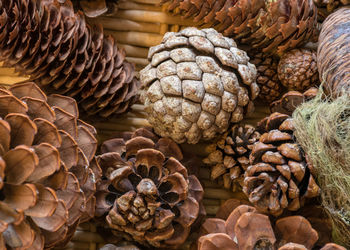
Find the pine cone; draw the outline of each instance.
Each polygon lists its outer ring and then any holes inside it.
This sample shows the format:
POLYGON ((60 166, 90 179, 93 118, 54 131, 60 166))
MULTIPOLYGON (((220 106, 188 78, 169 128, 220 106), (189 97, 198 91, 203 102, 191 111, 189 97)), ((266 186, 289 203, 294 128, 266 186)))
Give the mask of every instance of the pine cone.
POLYGON ((278 112, 284 114, 290 115, 291 116, 296 108, 301 104, 312 99, 316 96, 318 92, 317 88, 312 87, 303 93, 301 93, 297 91, 290 91, 285 94, 278 100, 270 104, 270 109, 271 113, 278 112))
MULTIPOLYGON (((261 249, 298 250, 312 249, 318 238, 318 233, 312 227, 308 220, 301 216, 290 216, 279 219, 275 223, 271 223, 269 217, 256 211, 254 207, 244 205, 240 205, 232 211, 226 221, 218 218, 208 218, 203 224, 201 229, 202 235, 198 241, 198 250, 217 250, 228 249, 233 250, 244 249, 248 250, 261 249)), ((346 249, 334 243, 329 243, 320 249, 324 250, 328 249, 341 250, 346 249)))
POLYGON ((144 246, 176 248, 184 242, 189 234, 192 226, 205 212, 201 203, 203 196, 203 189, 197 178, 193 175, 188 175, 187 169, 180 163, 182 156, 181 150, 175 142, 168 138, 159 138, 150 131, 143 129, 139 129, 133 134, 104 142, 102 146, 102 154, 98 157, 105 179, 98 188, 97 199, 97 216, 106 216, 106 221, 117 237, 123 237, 128 240, 133 240, 144 246))
POLYGON ((315 4, 317 7, 318 17, 319 21, 323 22, 326 17, 339 7, 347 5, 350 5, 350 0, 313 0, 315 4))
POLYGON ((280 97, 282 90, 281 84, 278 78, 277 69, 278 63, 278 59, 272 56, 267 56, 262 53, 258 53, 253 56, 251 62, 256 65, 257 71, 257 79, 256 81, 260 89, 259 98, 266 103, 270 103, 274 101, 280 97))
POLYGON ((136 246, 131 244, 125 243, 126 244, 121 244, 115 245, 111 244, 107 244, 100 248, 100 250, 139 250, 141 249, 136 246))
POLYGON ((290 90, 303 91, 311 87, 318 86, 320 82, 318 76, 316 56, 316 52, 308 49, 294 49, 284 54, 281 58, 278 65, 278 76, 282 84, 290 90))
POLYGON ((178 33, 166 33, 161 44, 150 48, 148 58, 151 63, 140 72, 140 79, 146 89, 143 97, 149 121, 154 128, 156 133, 163 137, 169 137, 178 143, 196 143, 202 138, 208 140, 214 138, 216 134, 225 132, 228 128, 230 122, 236 123, 242 120, 245 112, 250 112, 253 107, 252 101, 256 98, 260 90, 256 82, 256 67, 249 62, 249 58, 244 51, 237 49, 235 42, 231 39, 224 37, 213 29, 207 29, 199 30, 193 27, 185 29, 178 33))
POLYGON ((243 125, 243 126, 236 124, 215 143, 208 147, 209 155, 203 162, 211 166, 211 178, 214 180, 218 180, 221 185, 228 189, 235 191, 243 185, 244 173, 249 165, 249 155, 254 144, 254 143, 258 141, 260 137, 260 133, 256 131, 254 127, 250 125, 243 125))
POLYGON ((276 53, 281 55, 284 51, 301 45, 312 37, 317 22, 316 18, 317 14, 316 7, 311 0, 297 0, 285 1, 279 0, 273 1, 259 0, 255 1, 247 0, 222 0, 218 1, 206 0, 162 0, 162 3, 167 3, 165 7, 170 12, 182 14, 186 18, 193 17, 195 22, 202 22, 211 26, 226 36, 231 37, 238 43, 247 45, 252 49, 258 49, 265 53, 276 53))
POLYGON ((83 15, 79 13, 75 14, 71 2, 67 1, 64 5, 60 5, 57 0, 47 1, 24 0, 22 1, 7 1, 0 4, 0 57, 8 66, 15 67, 17 71, 30 76, 34 80, 43 87, 46 92, 64 94, 74 98, 79 102, 80 108, 90 115, 97 114, 104 117, 114 114, 119 114, 127 111, 128 107, 136 101, 139 83, 134 76, 134 66, 125 61, 125 52, 119 49, 111 36, 105 37, 101 26, 91 28, 86 22, 83 15))
POLYGON ((67 242, 74 232, 78 223, 90 218, 94 215, 96 182, 100 179, 101 171, 94 157, 97 145, 94 128, 78 119, 79 114, 76 103, 72 98, 56 95, 52 95, 48 97, 32 82, 14 85, 8 90, 0 89, 0 160, 1 178, 0 182, 1 192, 0 211, 1 215, 0 244, 0 249, 39 249, 48 248, 67 242))
POLYGON ((304 153, 301 147, 295 142, 293 134, 294 127, 292 118, 287 115, 278 113, 273 113, 259 123, 258 128, 266 131, 261 136, 259 142, 254 145, 250 157, 250 164, 245 173, 243 192, 249 197, 249 201, 258 209, 263 212, 272 214, 276 216, 282 213, 285 208, 292 211, 298 210, 302 206, 305 199, 319 196, 320 190, 314 179, 314 171, 312 166, 305 157, 304 153))

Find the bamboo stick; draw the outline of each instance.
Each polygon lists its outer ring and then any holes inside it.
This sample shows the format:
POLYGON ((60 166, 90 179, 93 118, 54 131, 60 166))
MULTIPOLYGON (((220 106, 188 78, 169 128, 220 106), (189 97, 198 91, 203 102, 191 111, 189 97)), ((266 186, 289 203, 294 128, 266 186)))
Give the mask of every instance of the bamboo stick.
POLYGON ((126 44, 120 44, 119 42, 118 46, 121 48, 123 48, 128 56, 129 57, 134 57, 139 58, 146 59, 148 54, 148 49, 146 48, 134 46, 126 44))
POLYGON ((104 242, 103 238, 97 233, 90 232, 84 231, 76 231, 72 239, 73 241, 86 242, 95 242, 99 243, 104 242))
POLYGON ((162 7, 160 6, 158 6, 160 1, 154 1, 157 3, 137 3, 137 1, 121 1, 118 5, 118 9, 120 10, 124 9, 123 10, 131 9, 138 10, 157 11, 162 11, 162 7))
POLYGON ((116 39, 118 43, 133 45, 144 47, 149 47, 154 46, 160 43, 162 39, 163 36, 158 34, 132 31, 126 32, 128 31, 123 31, 117 32, 112 30, 106 29, 105 32, 106 35, 111 35, 116 39))
POLYGON ((237 194, 230 191, 224 189, 216 188, 205 188, 205 190, 204 197, 206 198, 217 199, 221 199, 225 200, 227 199, 234 198, 236 195, 237 194))
POLYGON ((143 68, 149 64, 147 63, 149 63, 147 59, 142 58, 130 57, 126 57, 126 59, 130 62, 135 64, 138 65, 143 68))

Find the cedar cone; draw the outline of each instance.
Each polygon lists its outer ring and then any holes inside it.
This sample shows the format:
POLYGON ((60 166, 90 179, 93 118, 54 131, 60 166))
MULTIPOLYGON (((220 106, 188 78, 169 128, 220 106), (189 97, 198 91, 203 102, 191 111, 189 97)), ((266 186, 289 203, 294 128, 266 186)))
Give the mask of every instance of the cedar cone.
POLYGON ((313 35, 314 30, 317 23, 317 10, 312 0, 292 0, 288 1, 278 0, 273 1, 263 0, 258 0, 254 1, 248 0, 221 0, 217 1, 209 0, 162 0, 162 3, 168 3, 164 6, 168 11, 182 14, 185 18, 193 17, 195 22, 202 22, 209 25, 225 35, 234 39, 240 44, 248 45, 252 49, 257 49, 269 54, 273 53, 281 55, 284 51, 301 45, 310 39, 313 35))
POLYGON ((270 103, 274 101, 279 98, 282 92, 282 87, 277 73, 278 59, 272 56, 267 56, 261 52, 257 54, 253 54, 251 62, 256 65, 257 71, 257 79, 256 81, 260 89, 259 98, 266 103, 270 103))
POLYGON ((316 96, 318 92, 317 88, 312 87, 303 93, 301 93, 297 91, 290 91, 285 94, 278 100, 270 104, 270 109, 271 113, 277 112, 289 115, 291 116, 295 109, 301 104, 312 99, 316 96))
POLYGON ((98 217, 105 216, 108 225, 117 237, 123 237, 127 240, 133 240, 144 246, 155 247, 177 248, 185 241, 197 219, 202 217, 205 210, 201 203, 203 196, 203 189, 197 178, 193 175, 188 175, 187 169, 179 162, 183 158, 181 150, 175 142, 168 138, 159 138, 149 130, 140 129, 131 134, 127 134, 120 138, 112 139, 104 142, 101 149, 102 155, 98 156, 98 160, 103 170, 104 179, 98 188, 96 213, 98 217))
MULTIPOLYGON (((312 249, 318 238, 318 233, 312 227, 308 220, 301 216, 289 216, 277 220, 275 224, 271 222, 268 216, 260 213, 253 207, 245 205, 241 205, 234 209, 226 220, 215 218, 208 218, 203 224, 201 230, 202 235, 198 241, 198 250, 233 250, 244 249, 246 250, 261 249, 300 250, 312 249)), ((326 250, 330 249, 339 250, 345 250, 345 248, 333 243, 328 243, 320 250, 326 250)))
POLYGON ((0 89, 0 176, 1 197, 0 206, 1 220, 0 249, 42 249, 64 244, 70 239, 79 223, 94 216, 96 183, 101 175, 101 171, 94 157, 97 145, 95 128, 78 119, 78 109, 74 99, 58 95, 52 95, 48 97, 33 83, 28 82, 14 85, 8 90, 0 89))
POLYGON ((75 14, 71 2, 67 0, 65 4, 60 4, 55 0, 25 0, 21 1, 1 1, 0 6, 0 57, 7 66, 15 67, 17 71, 30 76, 36 82, 43 87, 46 92, 63 94, 76 98, 82 110, 86 111, 89 115, 98 114, 104 118, 112 114, 119 114, 127 111, 128 107, 136 101, 139 83, 134 76, 134 66, 125 61, 125 53, 117 47, 116 43, 111 36, 104 37, 102 26, 90 27, 86 22, 83 15, 79 12, 75 14))
POLYGON ((250 125, 240 125, 236 124, 227 132, 223 135, 213 144, 208 147, 209 155, 203 162, 211 166, 211 179, 220 181, 218 182, 227 189, 231 189, 236 192, 243 185, 244 173, 249 165, 249 155, 254 144, 254 143, 258 141, 260 137, 260 133, 256 131, 254 127, 250 125))
POLYGON ((258 128, 266 133, 261 135, 259 142, 254 145, 250 157, 250 164, 245 173, 243 191, 248 197, 250 202, 259 210, 265 213, 269 213, 276 216, 282 213, 285 208, 292 211, 298 210, 302 206, 305 199, 319 196, 320 190, 314 179, 314 170, 304 153, 301 147, 295 142, 293 134, 294 127, 292 118, 288 115, 277 113, 273 113, 258 124, 258 128))
POLYGON ((341 8, 327 17, 323 24, 319 38, 319 43, 317 53, 317 63, 320 79, 325 82, 325 89, 326 93, 335 97, 344 93, 348 94, 350 90, 350 77, 348 64, 350 60, 350 53, 349 49, 350 39, 350 8, 341 8))
POLYGON ((256 82, 256 67, 249 62, 249 58, 245 52, 237 48, 235 42, 231 39, 224 37, 213 29, 207 29, 199 30, 191 26, 177 33, 171 32, 166 33, 161 44, 150 48, 148 57, 150 64, 140 72, 140 79, 146 89, 143 97, 149 121, 154 128, 156 133, 163 137, 169 137, 178 143, 188 142, 192 144, 196 143, 202 138, 208 140, 213 138, 219 133, 223 133, 228 129, 230 122, 236 123, 242 120, 245 113, 253 111, 253 101, 259 93, 259 88, 256 82))
POLYGON ((279 62, 278 67, 278 76, 282 84, 290 90, 303 91, 311 87, 318 86, 320 82, 318 76, 316 56, 316 52, 308 49, 293 49, 282 56, 279 62))

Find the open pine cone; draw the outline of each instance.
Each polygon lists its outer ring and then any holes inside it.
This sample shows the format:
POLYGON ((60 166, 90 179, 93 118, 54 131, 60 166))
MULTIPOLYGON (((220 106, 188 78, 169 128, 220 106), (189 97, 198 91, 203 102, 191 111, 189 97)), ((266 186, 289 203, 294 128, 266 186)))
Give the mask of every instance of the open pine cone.
POLYGON ((114 39, 110 36, 104 38, 102 26, 90 27, 86 22, 81 12, 75 14, 71 2, 67 0, 64 4, 60 4, 55 0, 51 1, 47 0, 24 0, 22 1, 1 1, 0 6, 0 59, 4 61, 7 66, 14 67, 21 73, 28 75, 47 92, 63 94, 73 97, 78 101, 80 108, 90 115, 97 114, 104 117, 114 114, 119 114, 127 111, 128 107, 136 101, 138 88, 140 84, 134 76, 134 66, 125 61, 125 52, 119 49, 114 39))
POLYGON ((256 67, 249 62, 249 58, 246 53, 238 48, 233 40, 223 36, 213 29, 207 29, 199 30, 191 26, 177 33, 171 32, 166 33, 161 44, 150 48, 148 57, 150 64, 140 72, 140 79, 146 90, 143 97, 148 118, 156 133, 163 137, 169 137, 178 143, 196 143, 202 138, 208 140, 213 138, 219 133, 223 133, 228 129, 230 122, 236 123, 242 120, 245 113, 253 111, 253 101, 259 93, 259 88, 256 82, 256 67))
MULTIPOLYGON (((198 250, 237 250, 241 249, 248 250, 262 249, 295 250, 303 250, 312 249, 318 239, 318 233, 311 225, 308 220, 301 216, 290 216, 279 219, 273 225, 268 216, 260 213, 253 207, 245 205, 241 205, 234 209, 226 220, 215 218, 210 218, 205 221, 202 226, 201 231, 202 236, 198 239, 198 250)), ((333 243, 328 243, 320 249, 323 250, 345 250, 345 248, 333 243)))
POLYGON ((311 164, 306 157, 301 147, 295 142, 293 134, 293 119, 287 115, 278 113, 274 113, 262 120, 258 126, 260 130, 266 132, 260 136, 259 142, 254 145, 250 157, 250 165, 245 172, 245 176, 243 190, 248 197, 250 202, 259 210, 263 212, 272 214, 276 216, 282 213, 285 208, 292 211, 298 210, 302 206, 305 199, 315 197, 319 195, 320 189, 316 183, 314 177, 314 170, 311 164))
POLYGON ((104 142, 101 149, 102 155, 98 156, 98 160, 103 170, 104 179, 98 188, 96 216, 105 216, 106 222, 116 236, 135 241, 144 246, 156 247, 177 248, 186 240, 194 223, 205 213, 204 208, 201 203, 203 196, 203 189, 197 178, 193 175, 188 175, 187 169, 179 162, 183 158, 181 150, 175 142, 168 138, 159 138, 149 130, 140 129, 131 134, 124 134, 122 138, 112 139, 104 142))
POLYGON ((274 1, 260 0, 253 1, 249 0, 222 0, 218 1, 206 0, 162 0, 162 3, 166 3, 165 7, 167 10, 176 14, 179 13, 185 17, 192 17, 197 22, 208 24, 226 36, 231 37, 240 44, 246 44, 251 49, 258 49, 265 53, 276 53, 281 55, 284 51, 301 45, 312 37, 317 23, 316 17, 317 15, 316 7, 312 0, 292 0, 288 1, 278 0, 274 1))
POLYGON ((97 145, 94 128, 78 119, 78 109, 74 99, 58 95, 52 95, 48 97, 33 83, 28 82, 14 85, 8 90, 0 88, 0 192, 1 196, 0 207, 0 225, 0 249, 43 249, 66 243, 73 234, 79 222, 89 219, 94 215, 96 183, 101 175, 101 171, 94 157, 97 145))
POLYGON ((254 143, 258 141, 260 137, 260 133, 256 131, 254 127, 250 125, 240 125, 236 124, 227 132, 223 135, 214 143, 208 147, 209 154, 207 158, 203 160, 204 163, 211 166, 211 178, 214 180, 218 180, 221 185, 228 189, 235 191, 243 185, 244 173, 249 165, 249 155, 254 144, 254 143))

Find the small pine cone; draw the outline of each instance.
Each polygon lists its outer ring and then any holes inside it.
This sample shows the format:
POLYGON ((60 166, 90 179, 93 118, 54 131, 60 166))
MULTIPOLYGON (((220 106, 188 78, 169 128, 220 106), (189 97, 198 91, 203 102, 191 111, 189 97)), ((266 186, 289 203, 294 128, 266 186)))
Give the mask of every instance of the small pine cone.
POLYGON ((308 161, 301 147, 295 142, 293 134, 294 127, 292 118, 287 115, 278 113, 274 113, 261 121, 258 127, 265 131, 261 136, 259 142, 254 145, 250 157, 250 165, 245 173, 243 191, 248 197, 250 202, 259 210, 265 213, 269 213, 276 216, 280 215, 285 208, 292 211, 298 210, 302 206, 305 199, 315 197, 319 195, 320 189, 316 183, 314 177, 314 170, 312 166, 308 161))
POLYGON ((350 5, 350 0, 313 0, 317 8, 318 17, 319 21, 323 22, 326 17, 333 12, 338 8, 343 6, 350 5))
POLYGON ((272 56, 267 56, 262 53, 258 53, 253 55, 251 62, 256 66, 257 70, 257 79, 256 81, 260 89, 259 98, 266 103, 270 103, 274 101, 279 98, 282 92, 282 89, 280 81, 278 78, 277 69, 278 63, 278 59, 272 56))
POLYGON ((311 87, 318 86, 320 82, 319 82, 317 66, 316 56, 316 52, 308 49, 294 49, 284 54, 281 58, 278 65, 278 76, 282 84, 290 90, 303 91, 311 87))
POLYGON ((172 32, 166 33, 161 44, 150 48, 148 57, 150 64, 140 72, 140 79, 146 90, 143 97, 150 124, 154 127, 156 133, 163 137, 169 137, 178 143, 188 142, 192 144, 196 143, 202 138, 206 140, 212 139, 219 133, 224 133, 228 128, 230 123, 236 123, 242 120, 245 114, 251 112, 254 106, 252 102, 257 96, 260 90, 256 82, 256 67, 249 62, 249 58, 245 52, 237 48, 235 42, 231 39, 224 37, 213 29, 205 29, 201 30, 191 27, 176 33, 172 32))
POLYGON ((249 155, 254 144, 254 143, 258 141, 260 137, 260 133, 256 131, 254 127, 250 125, 243 125, 243 126, 236 124, 215 143, 208 147, 210 155, 204 160, 204 163, 211 166, 211 179, 216 180, 227 189, 231 189, 235 191, 243 185, 244 173, 249 165, 249 155))
POLYGON ((92 217, 95 210, 95 200, 96 182, 100 179, 101 171, 94 157, 97 145, 95 128, 78 119, 79 114, 76 103, 72 98, 56 95, 47 96, 32 82, 13 85, 9 90, 0 89, 0 187, 1 194, 0 209, 1 218, 0 241, 0 249, 42 249, 64 244, 70 239, 79 223, 92 217))
POLYGON ((236 42, 242 45, 248 45, 251 50, 258 50, 270 54, 276 54, 281 55, 283 52, 301 45, 309 40, 313 35, 317 21, 317 9, 312 0, 292 0, 288 1, 280 0, 270 1, 262 0, 258 1, 244 0, 222 0, 218 1, 208 0, 162 0, 165 9, 175 14, 180 14, 186 18, 191 17, 197 22, 208 24, 226 36, 235 39, 236 42))
POLYGON ((125 60, 125 52, 118 48, 114 39, 110 36, 104 38, 102 26, 90 27, 86 22, 81 12, 75 13, 69 0, 64 4, 59 4, 56 0, 48 1, 24 0, 22 1, 7 1, 0 5, 0 59, 4 61, 7 66, 14 67, 21 73, 28 75, 48 93, 64 94, 74 98, 78 101, 80 108, 90 115, 97 114, 104 117, 125 112, 138 98, 137 94, 140 84, 134 76, 134 66, 125 60))
POLYGON ((197 178, 193 175, 188 175, 187 169, 180 162, 183 156, 181 150, 175 142, 168 138, 159 138, 149 130, 140 129, 131 134, 127 134, 120 138, 109 140, 102 144, 102 155, 98 156, 98 161, 101 166, 105 180, 101 181, 101 185, 98 187, 96 216, 104 218, 114 234, 118 237, 123 237, 127 240, 133 240, 146 247, 153 247, 176 248, 183 244, 188 236, 192 227, 205 212, 204 208, 201 203, 203 196, 203 189, 197 178))

